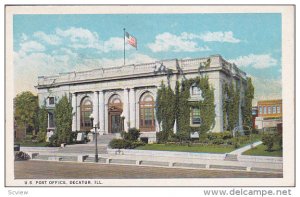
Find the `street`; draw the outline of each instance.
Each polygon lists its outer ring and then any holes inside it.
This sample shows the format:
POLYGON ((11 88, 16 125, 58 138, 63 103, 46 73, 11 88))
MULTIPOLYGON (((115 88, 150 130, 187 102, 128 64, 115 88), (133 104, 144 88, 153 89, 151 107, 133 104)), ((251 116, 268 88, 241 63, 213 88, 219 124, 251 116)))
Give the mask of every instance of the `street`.
POLYGON ((40 161, 32 161, 18 161, 14 162, 15 178, 18 179, 91 179, 95 178, 110 179, 124 179, 167 178, 281 178, 282 174, 263 173, 235 171, 208 170, 194 169, 183 169, 173 168, 153 167, 137 166, 127 165, 113 165, 89 163, 60 162, 40 161))

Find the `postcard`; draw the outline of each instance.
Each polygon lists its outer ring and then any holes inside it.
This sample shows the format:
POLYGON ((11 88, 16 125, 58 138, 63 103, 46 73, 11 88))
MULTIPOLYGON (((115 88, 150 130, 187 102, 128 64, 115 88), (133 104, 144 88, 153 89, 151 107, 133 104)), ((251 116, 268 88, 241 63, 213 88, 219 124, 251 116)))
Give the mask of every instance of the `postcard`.
POLYGON ((295 9, 293 5, 153 5, 130 5, 124 6, 90 5, 5 5, 5 99, 5 125, 5 180, 6 186, 49 187, 155 186, 295 186, 295 9))

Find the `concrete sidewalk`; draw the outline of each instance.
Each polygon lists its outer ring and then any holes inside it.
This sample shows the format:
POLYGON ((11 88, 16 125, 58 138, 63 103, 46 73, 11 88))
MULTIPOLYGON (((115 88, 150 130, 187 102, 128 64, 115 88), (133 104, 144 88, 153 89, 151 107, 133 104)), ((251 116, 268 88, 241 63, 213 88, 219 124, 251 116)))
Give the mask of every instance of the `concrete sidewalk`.
POLYGON ((256 142, 252 144, 250 144, 235 150, 229 153, 230 154, 240 155, 244 152, 251 149, 252 148, 257 146, 263 143, 261 142, 263 141, 259 141, 257 142, 256 142))

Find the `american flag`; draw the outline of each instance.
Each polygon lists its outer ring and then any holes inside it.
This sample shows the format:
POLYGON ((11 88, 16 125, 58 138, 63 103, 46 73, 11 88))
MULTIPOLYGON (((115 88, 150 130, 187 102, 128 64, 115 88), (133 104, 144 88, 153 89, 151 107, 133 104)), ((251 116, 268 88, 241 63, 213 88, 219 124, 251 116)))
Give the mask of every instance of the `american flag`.
POLYGON ((128 44, 129 44, 137 49, 137 41, 135 37, 131 35, 127 32, 126 31, 126 36, 128 44))

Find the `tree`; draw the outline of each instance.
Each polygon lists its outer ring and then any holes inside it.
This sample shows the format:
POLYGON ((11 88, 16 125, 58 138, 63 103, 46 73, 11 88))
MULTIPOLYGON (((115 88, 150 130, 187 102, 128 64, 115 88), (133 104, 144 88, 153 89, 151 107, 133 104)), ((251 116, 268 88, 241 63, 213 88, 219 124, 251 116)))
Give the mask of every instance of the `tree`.
POLYGON ((45 141, 46 137, 46 135, 48 124, 48 112, 45 106, 44 105, 40 108, 39 109, 38 116, 39 130, 38 137, 38 141, 42 142, 45 141))
POLYGON ((274 145, 274 141, 275 139, 274 134, 264 134, 262 138, 262 140, 263 144, 267 147, 267 151, 270 151, 268 152, 272 151, 273 145, 274 145))
POLYGON ((56 145, 58 145, 62 143, 67 143, 67 144, 71 142, 72 121, 72 108, 71 104, 68 100, 67 96, 66 95, 61 98, 61 99, 55 106, 54 112, 55 118, 55 122, 56 128, 55 132, 57 137, 56 145))
POLYGON ((17 126, 23 129, 24 129, 25 136, 27 135, 27 131, 29 132, 33 131, 35 134, 36 130, 33 130, 39 127, 37 126, 38 120, 37 122, 38 112, 38 97, 34 95, 30 92, 28 90, 17 95, 15 99, 15 112, 16 122, 17 126))
POLYGON ((226 84, 222 87, 224 87, 223 96, 223 111, 224 119, 223 117, 224 129, 227 130, 232 130, 238 125, 239 117, 239 112, 240 96, 240 92, 238 87, 235 87, 233 83, 231 82, 230 84, 226 84))
POLYGON ((253 126, 252 115, 252 101, 254 97, 254 86, 253 86, 251 78, 249 78, 251 77, 247 78, 247 84, 245 92, 245 105, 243 111, 243 124, 248 127, 252 129, 250 130, 254 129, 251 127, 253 126))
POLYGON ((159 125, 161 125, 163 134, 162 138, 167 139, 171 134, 172 133, 175 120, 175 95, 173 91, 170 86, 166 87, 162 81, 160 88, 157 93, 156 104, 156 115, 159 125))

